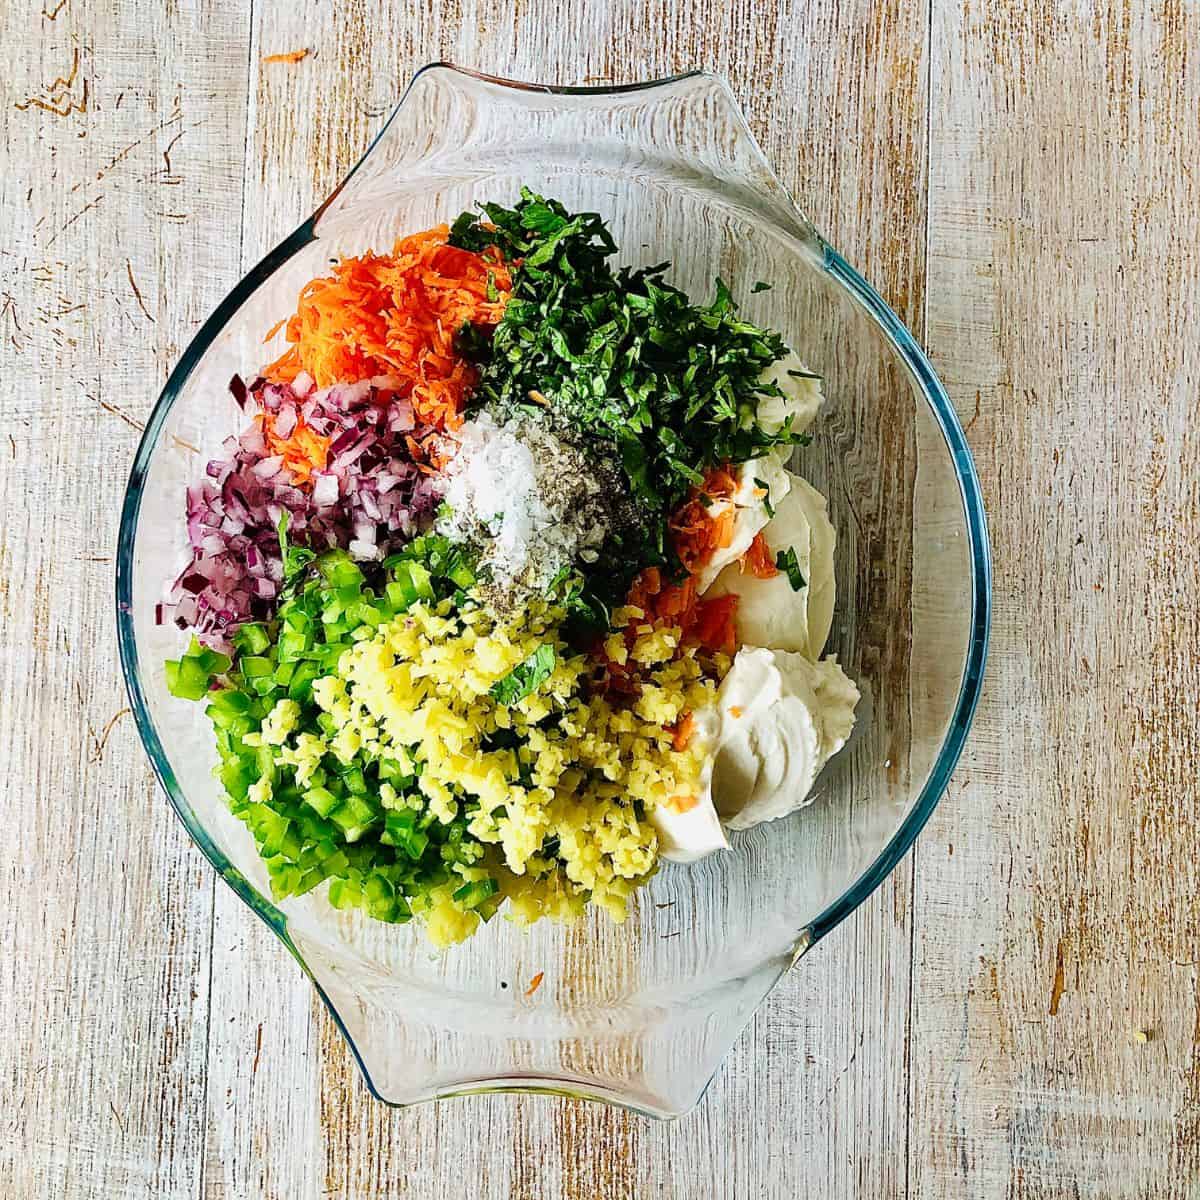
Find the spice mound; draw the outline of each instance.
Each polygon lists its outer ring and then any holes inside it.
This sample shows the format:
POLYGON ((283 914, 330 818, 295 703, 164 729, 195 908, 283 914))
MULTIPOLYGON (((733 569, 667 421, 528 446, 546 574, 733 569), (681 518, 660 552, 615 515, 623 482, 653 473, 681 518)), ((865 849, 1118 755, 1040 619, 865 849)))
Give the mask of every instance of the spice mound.
POLYGON ((577 565, 594 564, 611 532, 628 522, 629 497, 613 464, 559 435, 546 422, 533 414, 518 414, 499 426, 487 412, 464 424, 450 444, 453 451, 443 471, 444 510, 437 529, 446 536, 479 548, 479 564, 490 581, 489 600, 508 609, 529 597, 545 593, 552 582, 577 565))

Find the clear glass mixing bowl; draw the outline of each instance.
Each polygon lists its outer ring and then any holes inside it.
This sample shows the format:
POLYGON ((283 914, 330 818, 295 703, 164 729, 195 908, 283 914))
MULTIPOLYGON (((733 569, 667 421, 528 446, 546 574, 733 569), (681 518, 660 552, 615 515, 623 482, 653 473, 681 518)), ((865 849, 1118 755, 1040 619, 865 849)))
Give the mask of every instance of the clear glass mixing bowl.
POLYGON ((779 977, 870 894, 907 850, 941 795, 962 746, 979 693, 989 621, 989 552, 978 482, 955 412, 920 348, 877 294, 813 229, 771 171, 723 81, 701 73, 619 89, 565 89, 519 84, 435 64, 420 72, 366 156, 321 208, 240 282, 203 327, 168 380, 136 454, 121 519, 116 613, 123 668, 143 742, 166 793, 193 838, 230 886, 267 922, 312 978, 344 1032, 375 1095, 397 1104, 486 1090, 553 1091, 618 1103, 658 1116, 676 1116, 695 1104, 738 1033, 779 977), (181 649, 178 631, 154 624, 164 579, 185 556, 184 488, 243 419, 228 393, 228 381, 277 353, 262 334, 293 309, 299 288, 338 255, 389 246, 396 235, 447 220, 484 199, 513 201, 521 184, 608 218, 627 262, 673 261, 673 280, 699 299, 718 274, 730 282, 750 319, 777 328, 824 380, 827 406, 795 465, 827 495, 837 531, 838 604, 830 646, 863 693, 855 737, 818 780, 816 803, 789 818, 734 836, 732 850, 693 866, 663 865, 621 927, 599 913, 571 928, 544 923, 526 932, 498 918, 462 947, 435 955, 415 926, 390 927, 328 907, 323 890, 276 906, 250 836, 228 812, 211 772, 216 756, 201 707, 168 696, 161 663, 181 649))

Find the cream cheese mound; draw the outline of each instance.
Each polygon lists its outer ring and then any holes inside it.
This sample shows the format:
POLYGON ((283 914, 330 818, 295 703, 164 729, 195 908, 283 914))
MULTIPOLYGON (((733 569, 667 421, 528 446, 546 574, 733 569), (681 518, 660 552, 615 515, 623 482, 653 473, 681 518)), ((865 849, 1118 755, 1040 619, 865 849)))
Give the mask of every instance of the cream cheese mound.
POLYGON ((859 691, 832 657, 813 663, 802 654, 744 645, 718 690, 716 704, 697 716, 702 735, 711 747, 711 802, 726 829, 741 830, 786 816, 811 802, 810 792, 821 769, 844 745, 852 730, 859 691))
POLYGON ((765 396, 760 398, 757 409, 757 424, 770 433, 778 433, 791 418, 791 432, 802 433, 812 424, 821 406, 822 396, 820 379, 810 371, 795 352, 791 350, 762 375, 763 381, 777 384, 783 393, 783 397, 765 396))
POLYGON ((775 516, 763 527, 763 535, 772 557, 792 548, 806 585, 795 592, 785 571, 764 580, 734 563, 725 567, 713 583, 708 595, 736 594, 739 598, 735 621, 739 643, 798 652, 815 662, 822 653, 831 628, 835 596, 834 555, 836 540, 825 497, 801 476, 784 471, 787 482, 783 500, 776 505, 775 516))
POLYGON ((713 761, 710 756, 705 765, 702 777, 702 791, 691 808, 681 812, 663 805, 656 806, 649 814, 648 819, 656 831, 660 855, 667 860, 684 863, 694 862, 718 850, 728 848, 728 841, 711 796, 711 778, 713 761))

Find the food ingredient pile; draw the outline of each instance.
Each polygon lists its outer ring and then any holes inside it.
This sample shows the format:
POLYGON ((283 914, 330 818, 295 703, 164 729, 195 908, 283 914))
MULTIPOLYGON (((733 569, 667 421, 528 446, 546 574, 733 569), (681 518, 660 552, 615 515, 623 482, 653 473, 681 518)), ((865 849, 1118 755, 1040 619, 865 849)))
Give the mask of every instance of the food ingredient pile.
POLYGON ((395 923, 418 919, 437 946, 462 941, 502 909, 517 922, 578 917, 591 902, 622 920, 628 900, 666 857, 686 861, 727 845, 727 832, 793 812, 850 731, 857 692, 833 658, 820 659, 833 611, 833 536, 823 497, 783 465, 820 407, 819 383, 776 334, 742 319, 725 284, 701 307, 666 281, 667 267, 613 270, 614 244, 602 220, 525 191, 514 208, 496 205, 396 243, 391 252, 344 259, 302 290, 296 312, 269 333, 287 346, 259 375, 230 385, 248 420, 185 497, 189 560, 168 586, 157 617, 195 635, 185 653, 165 666, 172 694, 204 703, 215 731, 221 786, 264 857, 277 901, 328 884, 328 903, 395 923))

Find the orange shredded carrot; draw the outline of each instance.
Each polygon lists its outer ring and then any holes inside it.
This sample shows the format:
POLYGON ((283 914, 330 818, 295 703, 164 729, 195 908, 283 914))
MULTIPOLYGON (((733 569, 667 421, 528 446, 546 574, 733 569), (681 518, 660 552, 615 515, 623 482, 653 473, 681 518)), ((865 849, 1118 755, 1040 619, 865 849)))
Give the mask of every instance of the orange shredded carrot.
POLYGON ((500 320, 512 284, 509 268, 495 249, 478 254, 448 245, 449 227, 443 225, 398 240, 390 255, 365 254, 340 260, 330 275, 311 280, 301 292, 296 313, 288 320, 284 334, 291 347, 265 369, 269 380, 290 383, 304 371, 321 387, 384 375, 396 377, 400 393, 410 398, 417 420, 436 429, 457 428, 468 393, 478 380, 475 369, 455 348, 456 334, 469 323, 490 329, 500 320))
POLYGON ((542 984, 544 977, 544 972, 538 972, 531 980, 529 985, 525 992, 526 997, 532 996, 542 984))
POLYGON ((680 624, 679 618, 684 617, 694 606, 696 595, 696 582, 691 576, 678 584, 663 584, 659 568, 651 567, 643 570, 634 580, 628 592, 626 603, 641 610, 653 620, 662 620, 672 624, 680 624))
POLYGON ((738 599, 737 595, 731 594, 709 599, 701 599, 698 594, 696 576, 688 576, 681 583, 663 585, 657 568, 648 568, 635 577, 627 596, 627 603, 643 610, 651 619, 680 629, 683 640, 696 640, 706 649, 731 653, 736 649, 736 634, 734 622, 738 599))
POLYGON ((694 577, 690 577, 679 584, 669 585, 661 590, 656 598, 655 613, 659 618, 671 623, 686 624, 695 607, 697 596, 697 585, 694 577))
POLYGON ((679 814, 689 811, 697 806, 699 802, 698 797, 686 795, 678 795, 670 798, 664 802, 664 807, 673 812, 679 814))
POLYGON ((668 524, 676 553, 684 567, 690 572, 695 572, 711 559, 716 550, 726 547, 732 542, 735 515, 731 499, 737 488, 737 481, 727 466, 712 468, 706 475, 702 485, 693 489, 688 499, 672 516, 668 524))
POLYGON ((738 599, 735 593, 697 602, 692 627, 696 638, 705 649, 732 654, 736 649, 735 617, 738 599))
POLYGON ((731 706, 729 710, 731 716, 735 719, 739 719, 743 714, 744 709, 740 706, 731 706))
POLYGON ((779 572, 771 553, 763 532, 761 530, 755 537, 746 551, 739 560, 743 571, 748 567, 755 577, 762 579, 767 579, 776 576, 779 572))
POLYGON ((262 57, 260 61, 264 64, 279 63, 292 64, 300 62, 308 56, 311 51, 307 48, 302 48, 294 51, 270 54, 262 57))
POLYGON ((662 590, 662 581, 660 568, 651 566, 641 572, 639 577, 643 587, 648 595, 656 595, 662 590))
POLYGON ((672 747, 677 753, 686 750, 692 739, 695 729, 695 718, 693 713, 689 711, 681 715, 674 725, 667 727, 672 735, 672 747))
MULTIPOLYGON (((733 654, 737 645, 735 618, 739 598, 734 594, 708 599, 699 598, 697 571, 717 549, 731 544, 734 518, 732 498, 739 484, 728 465, 709 470, 701 487, 695 488, 668 522, 677 555, 688 572, 680 582, 665 582, 659 567, 647 567, 636 575, 627 590, 625 604, 642 611, 647 621, 627 624, 623 632, 630 647, 638 634, 653 628, 656 623, 680 630, 680 645, 697 641, 705 650, 733 654)), ((602 692, 636 696, 640 683, 636 669, 610 660, 601 639, 590 652, 600 665, 599 679, 593 684, 602 692)), ((764 577, 777 573, 764 539, 758 536, 742 559, 764 577)), ((691 714, 686 714, 669 730, 675 750, 682 751, 689 744, 695 724, 691 714)))
POLYGON ((299 484, 310 482, 313 473, 324 470, 327 465, 331 439, 316 433, 299 418, 291 434, 284 439, 275 431, 275 418, 270 413, 261 413, 254 418, 261 423, 266 443, 271 454, 282 456, 284 463, 299 484))

